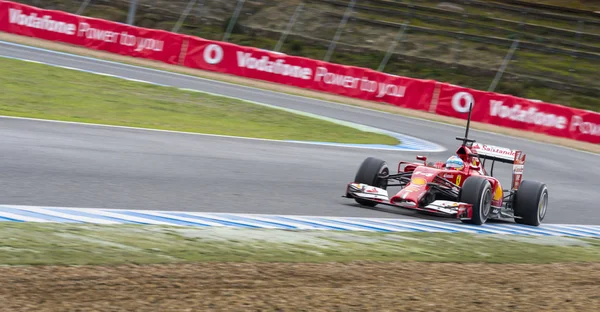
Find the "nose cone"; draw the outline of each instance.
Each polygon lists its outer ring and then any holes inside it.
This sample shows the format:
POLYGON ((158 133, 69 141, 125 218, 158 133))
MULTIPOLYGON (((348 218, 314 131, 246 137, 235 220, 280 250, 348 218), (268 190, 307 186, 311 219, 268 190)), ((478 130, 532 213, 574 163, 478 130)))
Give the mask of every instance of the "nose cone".
POLYGON ((410 184, 401 190, 395 195, 390 199, 390 203, 400 205, 406 207, 417 207, 420 200, 426 190, 426 184, 410 184))

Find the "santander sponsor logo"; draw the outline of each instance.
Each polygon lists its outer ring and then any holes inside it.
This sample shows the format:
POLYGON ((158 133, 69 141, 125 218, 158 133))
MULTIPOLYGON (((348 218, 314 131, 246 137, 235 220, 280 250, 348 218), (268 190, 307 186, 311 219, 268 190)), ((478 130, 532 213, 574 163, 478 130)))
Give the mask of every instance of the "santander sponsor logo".
POLYGON ((268 56, 263 56, 259 59, 254 57, 252 53, 237 51, 237 63, 238 67, 246 68, 264 72, 272 73, 273 74, 298 78, 305 80, 311 79, 312 75, 312 69, 295 65, 286 64, 284 59, 277 59, 276 61, 272 61, 268 56))
POLYGON ((74 35, 76 30, 76 25, 60 21, 54 21, 50 15, 45 15, 42 17, 38 17, 37 13, 32 13, 28 15, 23 14, 21 10, 9 8, 9 23, 47 31, 69 35, 74 35))
POLYGON ((551 128, 561 129, 566 129, 568 120, 565 116, 558 116, 554 114, 541 112, 535 107, 530 107, 527 109, 522 109, 521 105, 517 104, 511 107, 504 105, 503 101, 491 100, 490 103, 490 115, 494 117, 498 117, 502 119, 507 119, 525 123, 538 125, 551 128))
POLYGON ((477 153, 481 154, 485 154, 499 156, 509 156, 514 159, 515 151, 508 148, 501 147, 488 145, 484 144, 474 143, 472 147, 472 149, 477 151, 477 153))

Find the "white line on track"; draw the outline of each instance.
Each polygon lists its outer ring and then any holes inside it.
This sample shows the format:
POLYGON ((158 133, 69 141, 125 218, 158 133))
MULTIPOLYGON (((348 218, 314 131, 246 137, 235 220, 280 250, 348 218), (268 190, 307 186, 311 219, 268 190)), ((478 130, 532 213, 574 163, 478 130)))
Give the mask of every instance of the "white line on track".
MULTIPOLYGON (((54 123, 79 125, 84 126, 99 127, 145 131, 169 133, 174 134, 180 134, 213 137, 247 140, 294 144, 304 144, 317 146, 322 144, 318 143, 298 141, 289 141, 269 139, 246 137, 223 135, 200 133, 171 130, 156 129, 125 126, 99 124, 79 122, 44 119, 26 117, 6 116, 0 115, 0 119, 6 119, 27 120, 54 123)), ((342 143, 333 143, 327 145, 337 147, 382 150, 408 152, 440 152, 440 150, 407 150, 390 147, 391 148, 353 145, 345 145, 342 143)))

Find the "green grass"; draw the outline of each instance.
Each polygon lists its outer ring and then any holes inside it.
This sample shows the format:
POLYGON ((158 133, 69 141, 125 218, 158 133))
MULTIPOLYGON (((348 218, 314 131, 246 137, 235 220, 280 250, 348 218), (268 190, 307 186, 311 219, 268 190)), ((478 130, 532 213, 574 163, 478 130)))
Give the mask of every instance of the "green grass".
POLYGON ((464 262, 513 263, 596 262, 600 261, 600 240, 557 237, 528 237, 512 235, 491 235, 424 233, 384 233, 325 231, 294 231, 263 229, 210 228, 145 225, 101 225, 22 223, 1 222, 0 227, 0 265, 75 265, 122 264, 126 263, 145 264, 217 261, 222 262, 345 262, 358 260, 379 261, 464 262))
POLYGON ((385 135, 363 131, 327 121, 254 104, 234 99, 142 83, 16 60, 0 58, 0 83, 3 95, 0 99, 0 115, 14 116, 150 128, 192 132, 283 140, 325 141, 347 143, 397 144, 399 140, 385 135))

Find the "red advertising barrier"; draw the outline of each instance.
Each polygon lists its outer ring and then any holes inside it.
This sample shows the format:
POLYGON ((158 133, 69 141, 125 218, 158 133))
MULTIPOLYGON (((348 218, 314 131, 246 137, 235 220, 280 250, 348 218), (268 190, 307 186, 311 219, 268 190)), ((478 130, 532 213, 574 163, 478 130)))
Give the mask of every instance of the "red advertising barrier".
POLYGON ((434 113, 465 119, 468 117, 469 103, 473 101, 472 120, 479 122, 540 133, 594 143, 600 143, 600 114, 594 112, 572 108, 564 106, 529 100, 509 95, 473 90, 449 84, 441 84, 439 99, 434 113))
POLYGON ((475 101, 471 120, 479 122, 540 133, 598 144, 600 140, 600 114, 559 105, 533 101, 508 95, 479 91, 430 80, 415 79, 387 74, 364 68, 336 64, 222 42, 214 41, 158 30, 142 28, 105 20, 85 17, 58 11, 46 10, 13 2, 0 0, 0 31, 49 40, 57 41, 134 57, 143 58, 200 69, 224 73, 319 91, 327 92, 359 99, 383 102, 402 107, 426 111, 442 115, 466 119, 469 99, 475 101))
POLYGON ((0 31, 21 35, 72 44, 92 49, 101 50, 124 55, 161 61, 166 63, 175 64, 179 61, 179 57, 185 36, 178 35, 165 31, 142 28, 105 20, 85 17, 54 10, 45 10, 30 6, 8 1, 0 1, 0 31))
POLYGON ((355 98, 390 103, 398 106, 427 111, 429 107, 436 82, 431 80, 420 80, 386 74, 369 69, 335 64, 258 49, 221 42, 205 40, 200 38, 190 38, 184 66, 206 70, 225 73, 315 90, 324 91, 355 98))

